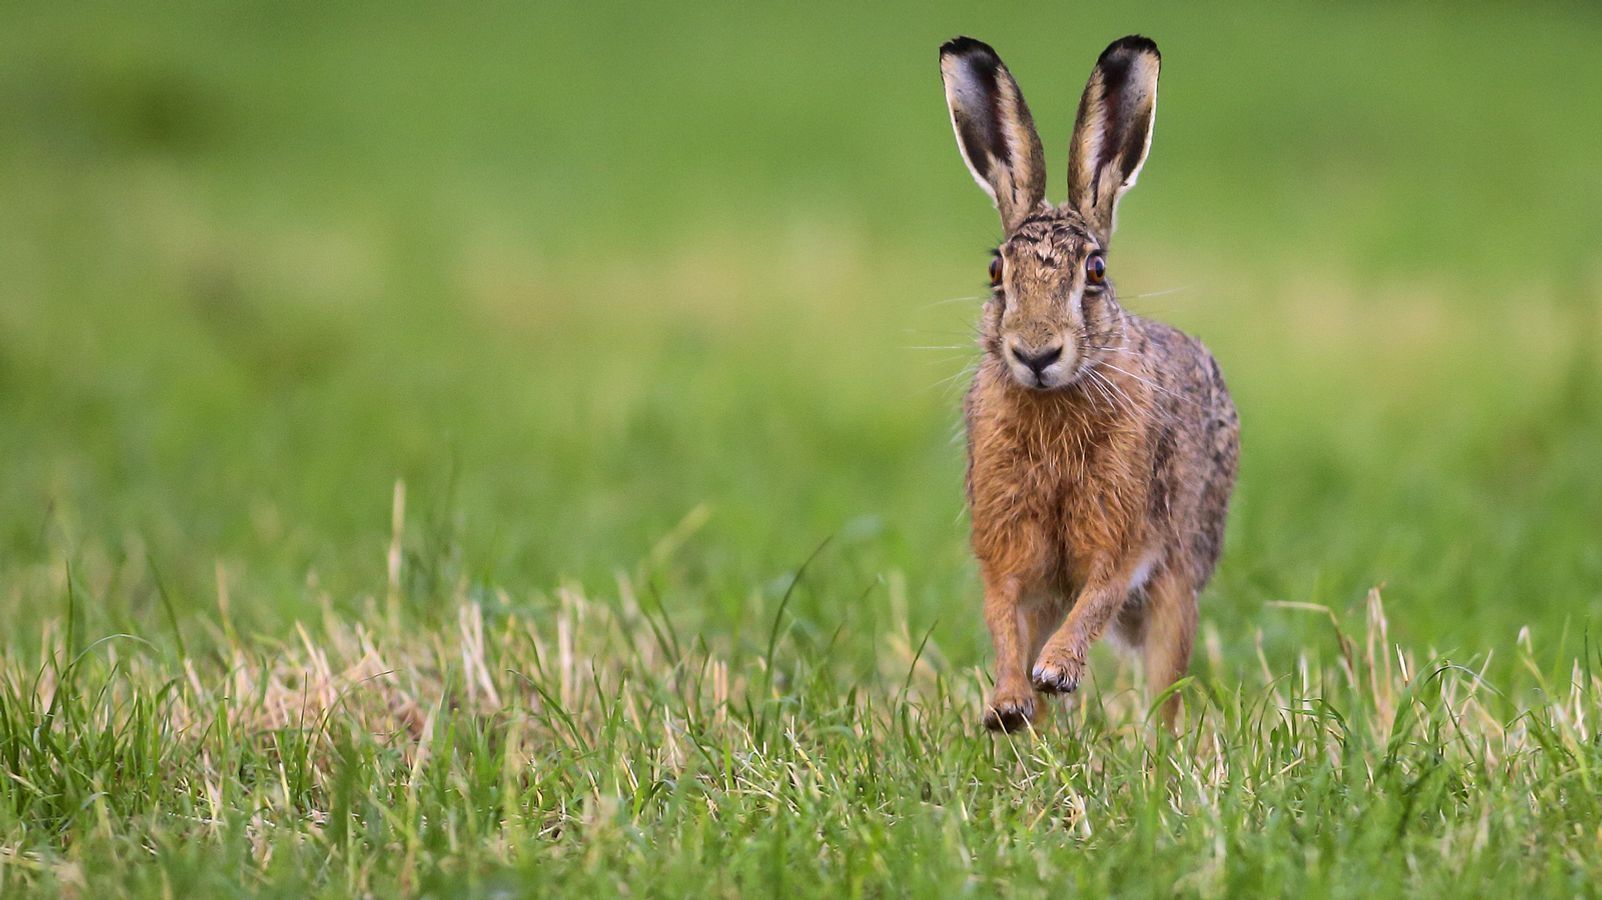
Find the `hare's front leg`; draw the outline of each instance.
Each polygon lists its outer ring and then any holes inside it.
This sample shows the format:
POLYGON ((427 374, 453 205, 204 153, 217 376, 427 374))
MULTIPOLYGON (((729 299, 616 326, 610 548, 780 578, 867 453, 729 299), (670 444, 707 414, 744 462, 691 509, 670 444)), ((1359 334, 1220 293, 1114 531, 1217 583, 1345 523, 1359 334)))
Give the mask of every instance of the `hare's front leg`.
POLYGON ((1034 692, 1026 673, 1027 653, 1034 649, 1034 634, 1026 634, 1026 617, 1022 615, 1018 578, 985 575, 984 615, 992 638, 996 663, 996 682, 983 717, 984 726, 992 730, 1014 731, 1035 718, 1036 704, 1034 692))
POLYGON ((1105 569, 1093 573, 1073 605, 1065 621, 1046 642, 1034 664, 1031 674, 1032 687, 1045 693, 1070 693, 1076 690, 1084 674, 1090 646, 1100 637, 1114 615, 1122 608, 1128 597, 1127 579, 1110 576, 1105 569))

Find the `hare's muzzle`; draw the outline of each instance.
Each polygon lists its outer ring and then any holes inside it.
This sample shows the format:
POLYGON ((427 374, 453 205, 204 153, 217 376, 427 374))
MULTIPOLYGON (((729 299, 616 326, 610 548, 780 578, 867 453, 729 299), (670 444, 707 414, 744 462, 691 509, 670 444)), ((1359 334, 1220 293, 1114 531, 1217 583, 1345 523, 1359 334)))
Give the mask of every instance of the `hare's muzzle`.
POLYGON ((1060 386, 1063 382, 1067 371, 1064 361, 1064 344, 1059 341, 1040 346, 1033 346, 1016 339, 1005 342, 1005 352, 1009 369, 1015 378, 1022 386, 1039 389, 1048 389, 1060 386))

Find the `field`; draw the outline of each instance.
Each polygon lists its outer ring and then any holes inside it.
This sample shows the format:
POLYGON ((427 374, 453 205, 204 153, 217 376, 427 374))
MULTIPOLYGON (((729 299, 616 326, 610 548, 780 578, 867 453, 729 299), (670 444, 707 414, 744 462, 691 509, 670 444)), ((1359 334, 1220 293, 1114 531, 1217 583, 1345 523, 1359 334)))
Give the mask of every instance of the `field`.
POLYGON ((0 10, 0 820, 0 894, 70 895, 1102 895, 1593 895, 1602 873, 1602 202, 1602 15, 1590 5, 1273 4, 1214 14, 1182 4, 1051 12, 938 4, 633 5, 547 3, 471 8, 372 3, 204 6, 21 3, 0 10), (963 510, 959 408, 996 220, 954 149, 934 59, 941 40, 969 32, 998 47, 1032 103, 1060 199, 1073 104, 1100 47, 1132 30, 1156 37, 1165 59, 1154 152, 1122 209, 1109 272, 1127 306, 1202 336, 1220 360, 1243 417, 1242 477, 1177 736, 1151 725, 1146 697, 1115 655, 1098 655, 1092 684, 1032 735, 993 738, 977 725, 990 662, 963 510))

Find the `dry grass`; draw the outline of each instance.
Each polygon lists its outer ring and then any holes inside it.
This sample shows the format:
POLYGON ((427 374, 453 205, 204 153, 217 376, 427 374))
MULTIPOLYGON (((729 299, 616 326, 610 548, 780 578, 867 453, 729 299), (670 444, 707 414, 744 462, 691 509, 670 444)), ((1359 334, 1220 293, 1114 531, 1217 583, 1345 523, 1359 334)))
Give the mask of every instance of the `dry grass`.
MULTIPOLYGON (((1466 666, 1394 644, 1377 588, 1354 634, 1326 607, 1296 602, 1277 605, 1330 620, 1332 653, 1307 652, 1286 672, 1266 660, 1236 676, 1213 647, 1202 673, 1184 685, 1188 724, 1177 737, 1155 732, 1142 694, 1119 676, 1030 735, 993 739, 975 726, 984 673, 949 669, 936 647, 898 627, 882 636, 878 673, 854 677, 776 647, 763 652, 684 636, 640 603, 638 585, 622 576, 611 593, 560 589, 542 612, 460 598, 452 620, 428 631, 375 607, 357 622, 332 614, 283 645, 238 639, 223 625, 215 652, 175 657, 125 635, 79 649, 63 627, 45 629, 36 652, 0 663, 0 795, 6 839, 0 885, 91 889, 116 871, 83 867, 83 847, 137 842, 121 861, 146 868, 150 887, 209 883, 195 860, 222 853, 266 880, 286 858, 320 891, 416 891, 461 879, 479 887, 509 878, 681 895, 687 885, 655 880, 693 834, 735 853, 761 843, 775 816, 791 819, 817 870, 790 873, 792 888, 819 888, 853 858, 851 822, 930 831, 926 876, 1041 886, 1061 880, 1093 887, 1101 857, 1122 857, 1133 843, 1192 859, 1182 878, 1152 872, 1152 886, 1221 895, 1243 886, 1340 888, 1341 852, 1270 879, 1250 864, 1252 835, 1289 826, 1307 843, 1345 819, 1383 820, 1396 837, 1358 884, 1422 884, 1426 874, 1468 867, 1523 883, 1593 872, 1599 811, 1594 786, 1602 681, 1577 661, 1566 679, 1550 680, 1524 634, 1519 646, 1528 684, 1499 690, 1484 679, 1489 656, 1466 666), (954 820, 971 823, 957 858, 941 844, 954 820), (1027 855, 1006 848, 1030 833, 1042 838, 1027 855)), ((717 875, 709 892, 732 895, 775 885, 769 871, 717 875)), ((866 883, 897 890, 900 863, 859 873, 866 883)))

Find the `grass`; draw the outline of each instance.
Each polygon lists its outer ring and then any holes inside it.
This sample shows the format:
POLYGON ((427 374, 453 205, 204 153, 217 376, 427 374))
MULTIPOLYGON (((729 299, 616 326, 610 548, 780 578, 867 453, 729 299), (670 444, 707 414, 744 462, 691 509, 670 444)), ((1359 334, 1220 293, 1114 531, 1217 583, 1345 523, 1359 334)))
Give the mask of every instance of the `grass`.
POLYGON ((1573 672, 1545 673, 1526 643, 1519 652, 1520 677, 1498 686, 1481 677, 1487 662, 1421 658, 1391 642, 1379 592, 1369 595, 1365 633, 1347 636, 1338 625, 1287 674, 1233 672, 1218 653, 1216 630, 1198 674, 1182 687, 1189 725, 1177 738, 1150 729, 1148 709, 1127 683, 1108 684, 1031 736, 976 738, 972 714, 986 685, 979 670, 951 665, 925 635, 888 628, 874 670, 842 673, 779 621, 766 652, 683 634, 624 577, 610 598, 563 591, 544 609, 462 602, 453 620, 425 633, 374 608, 359 624, 332 614, 277 646, 224 641, 215 654, 162 656, 121 635, 72 654, 74 636, 53 630, 42 637, 43 668, 8 663, 0 677, 0 746, 10 779, 0 820, 7 833, 38 836, 6 856, 6 883, 69 893, 237 894, 692 893, 700 896, 1093 892, 1368 896, 1457 884, 1485 896, 1532 889, 1559 895, 1587 894, 1596 884, 1602 679, 1577 660, 1573 672))
POLYGON ((604 10, 565 2, 463 11, 361 3, 316 8, 239 7, 227 18, 173 8, 22 4, 0 19, 0 550, 0 891, 74 894, 499 892, 936 894, 1076 889, 1131 894, 1590 893, 1598 875, 1596 622, 1602 611, 1602 264, 1602 174, 1586 124, 1602 113, 1602 22, 1589 7, 1247 5, 1224 17, 1169 3, 1032 20, 953 4, 604 10), (1027 738, 993 740, 975 727, 989 659, 962 517, 957 409, 994 220, 953 149, 932 59, 942 39, 971 32, 997 45, 1027 92, 1052 158, 1062 160, 1074 94, 1105 41, 1139 29, 1164 47, 1163 101, 1152 158, 1122 210, 1111 273, 1128 305, 1200 334, 1220 358, 1244 419, 1244 461, 1223 565, 1203 601, 1204 645, 1186 692, 1189 728, 1169 739, 1146 727, 1146 702, 1109 655, 1080 706, 1027 738))

